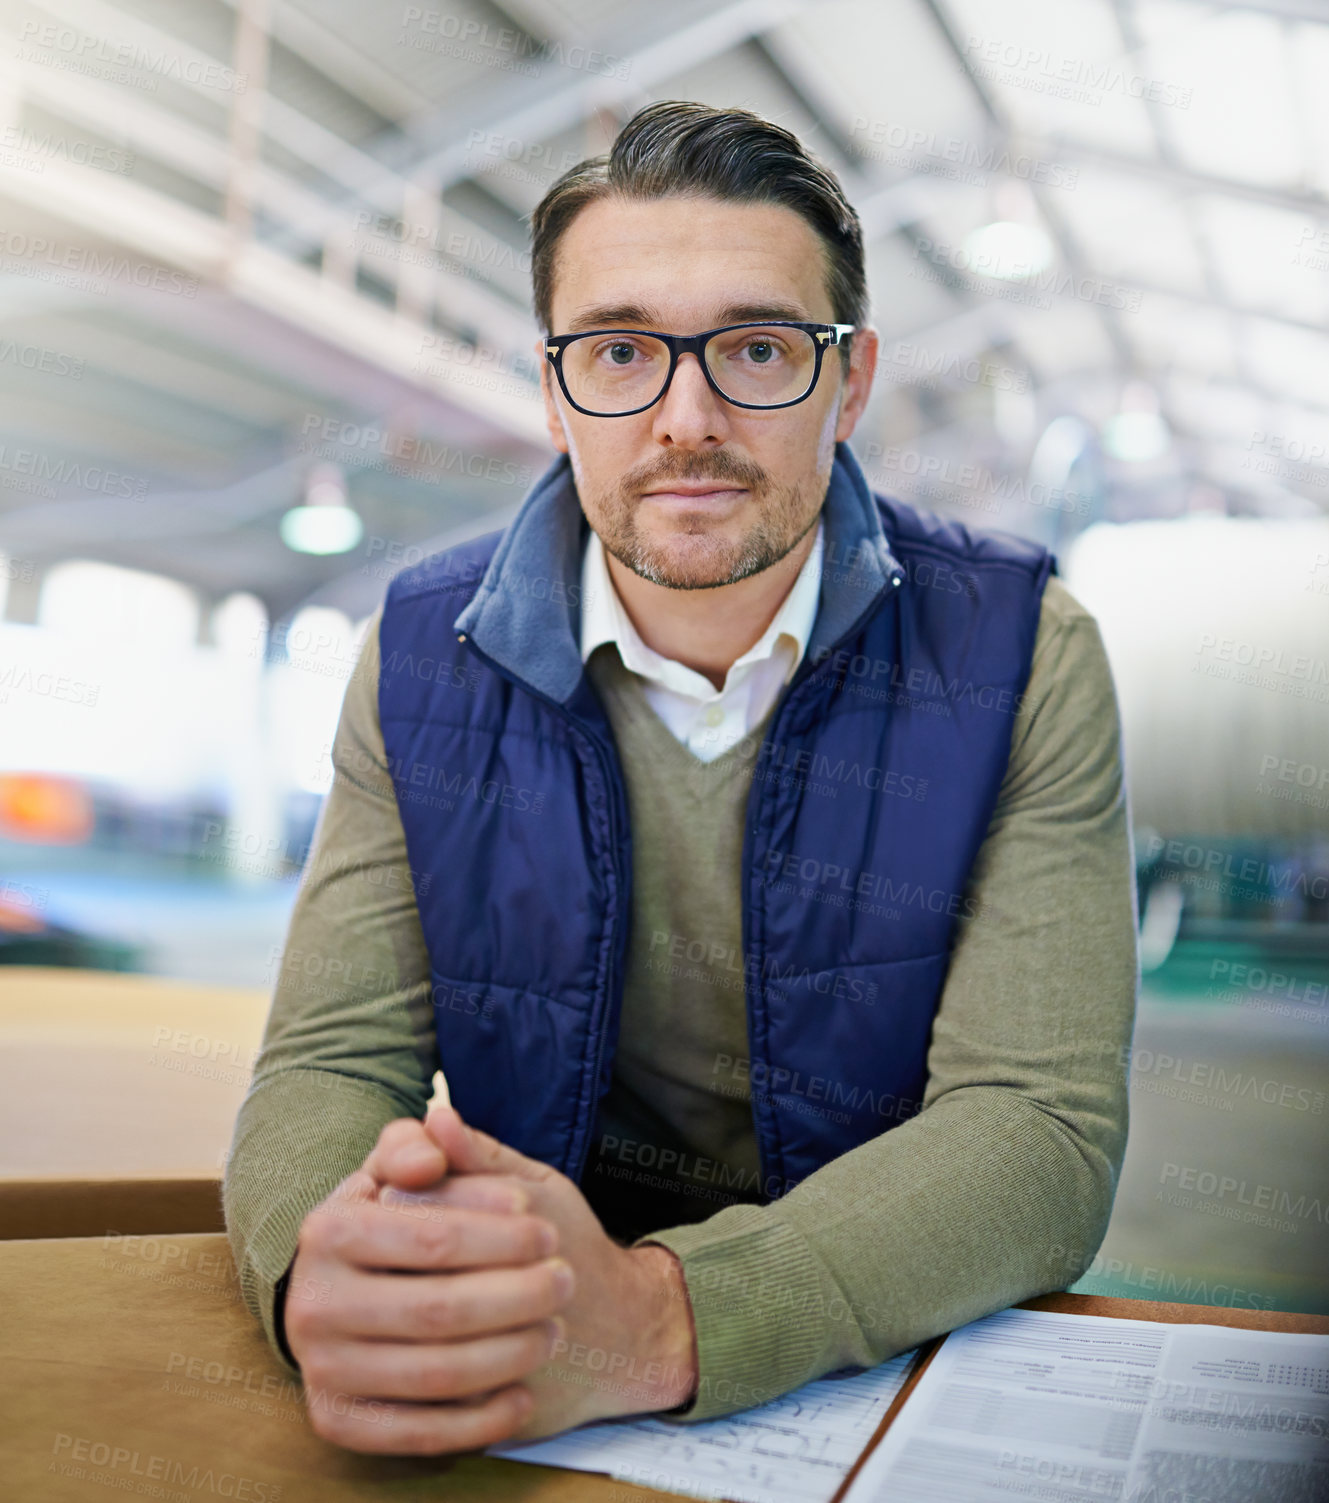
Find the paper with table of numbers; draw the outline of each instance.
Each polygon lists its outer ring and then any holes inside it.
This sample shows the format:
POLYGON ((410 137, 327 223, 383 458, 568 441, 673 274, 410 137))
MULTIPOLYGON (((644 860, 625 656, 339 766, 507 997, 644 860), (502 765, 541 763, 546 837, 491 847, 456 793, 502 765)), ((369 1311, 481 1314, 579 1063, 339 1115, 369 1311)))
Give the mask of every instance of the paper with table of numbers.
POLYGON ((553 1466, 607 1473, 619 1480, 702 1498, 736 1500, 740 1503, 827 1503, 868 1443, 908 1372, 916 1351, 908 1351, 875 1368, 846 1370, 843 1376, 828 1375, 765 1404, 719 1419, 685 1425, 649 1418, 630 1418, 591 1424, 540 1441, 519 1444, 501 1443, 487 1448, 486 1454, 553 1466))
POLYGON ((1329 1498, 1329 1336, 1273 1333, 1206 1325, 1179 1325, 1011 1309, 962 1327, 947 1338, 846 1494, 845 1503, 1000 1503, 1023 1499, 1047 1503, 1170 1503, 1196 1499, 1209 1503, 1322 1503, 1329 1498))

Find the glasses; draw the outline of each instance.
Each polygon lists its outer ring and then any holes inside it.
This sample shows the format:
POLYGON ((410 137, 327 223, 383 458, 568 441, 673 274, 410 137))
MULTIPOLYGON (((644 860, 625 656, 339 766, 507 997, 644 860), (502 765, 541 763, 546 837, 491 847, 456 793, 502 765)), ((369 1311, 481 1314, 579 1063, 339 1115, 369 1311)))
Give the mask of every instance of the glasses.
POLYGON ((591 416, 625 416, 642 412, 659 400, 668 388, 681 353, 695 355, 710 387, 723 399, 741 408, 764 409, 786 407, 805 400, 816 384, 826 350, 844 341, 856 329, 855 325, 783 321, 735 324, 685 337, 635 329, 608 329, 548 338, 544 349, 569 403, 578 411, 591 416))

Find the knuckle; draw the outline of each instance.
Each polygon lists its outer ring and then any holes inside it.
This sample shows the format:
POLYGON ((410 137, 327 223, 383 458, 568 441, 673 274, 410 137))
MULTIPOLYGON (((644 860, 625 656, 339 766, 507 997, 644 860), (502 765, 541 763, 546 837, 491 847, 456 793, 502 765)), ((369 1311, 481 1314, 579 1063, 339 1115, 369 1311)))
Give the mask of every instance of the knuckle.
MULTIPOLYGON (((308 1303, 299 1301, 291 1302, 289 1296, 283 1311, 283 1321, 288 1345, 293 1347, 298 1341, 301 1345, 308 1338, 318 1334, 314 1323, 317 1319, 317 1315, 308 1303)), ((303 1371, 306 1364, 302 1361, 301 1366, 303 1371)))
POLYGON ((354 1214, 324 1214, 317 1219, 317 1248, 325 1256, 341 1260, 355 1233, 360 1217, 354 1214))
POLYGON ((460 1229, 454 1217, 438 1217, 429 1219, 421 1224, 419 1235, 424 1251, 432 1258, 438 1260, 448 1260, 460 1253, 460 1229))
POLYGON ((574 1270, 569 1281, 567 1294, 563 1293, 558 1285, 559 1271, 553 1263, 548 1262, 543 1265, 544 1286, 553 1309, 560 1309, 575 1297, 577 1286, 577 1278, 574 1270))
POLYGON ((328 1212, 327 1203, 321 1203, 309 1211, 304 1217, 300 1225, 297 1242, 297 1249, 302 1252, 321 1251, 325 1245, 324 1238, 328 1227, 336 1218, 328 1212))
POLYGON ((521 1427, 528 1417, 530 1412, 528 1401, 529 1392, 524 1385, 518 1384, 506 1391, 503 1396, 497 1422, 502 1426, 495 1439, 505 1438, 521 1427))
POLYGON ((537 1216, 531 1216, 526 1228, 526 1239, 527 1247, 533 1257, 543 1256, 543 1239, 552 1232, 553 1238, 552 1253, 557 1254, 561 1239, 557 1225, 549 1219, 537 1216))
POLYGON ((324 1402, 326 1396, 325 1391, 307 1384, 307 1415, 310 1426, 320 1438, 336 1443, 343 1443, 345 1431, 343 1418, 324 1402))
MULTIPOLYGON (((301 1363, 301 1374, 308 1396, 311 1400, 317 1395, 326 1396, 335 1390, 338 1375, 326 1353, 317 1346, 308 1351, 301 1363)), ((319 1414, 327 1412, 332 1407, 324 1403, 319 1408, 319 1414)))
POLYGON ((449 1354, 435 1352, 422 1365, 418 1377, 418 1397, 426 1399, 441 1399, 455 1397, 460 1389, 461 1374, 458 1362, 449 1354))
POLYGON ((446 1336, 453 1332, 459 1323, 458 1299, 449 1292, 436 1292, 423 1298, 416 1311, 416 1317, 424 1331, 429 1335, 446 1336))

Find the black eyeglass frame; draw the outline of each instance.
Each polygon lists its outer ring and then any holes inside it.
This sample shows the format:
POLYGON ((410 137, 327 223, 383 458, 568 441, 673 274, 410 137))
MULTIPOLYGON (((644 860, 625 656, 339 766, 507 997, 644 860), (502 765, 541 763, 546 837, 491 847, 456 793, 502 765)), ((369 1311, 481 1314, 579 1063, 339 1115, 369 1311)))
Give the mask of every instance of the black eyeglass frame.
POLYGON ((809 397, 817 385, 826 349, 842 344, 859 326, 846 324, 781 320, 755 320, 723 326, 689 336, 672 335, 653 330, 617 328, 584 331, 563 336, 550 336, 544 342, 544 354, 554 369, 565 398, 574 409, 588 416, 605 417, 637 415, 655 405, 668 392, 681 353, 694 353, 709 386, 723 400, 737 407, 753 410, 772 411, 798 404, 809 397), (771 404, 745 403, 727 396, 715 381, 705 358, 704 346, 714 335, 748 327, 755 328, 795 328, 812 335, 814 340, 815 362, 812 379, 803 395, 786 402, 771 404), (564 348, 575 341, 608 334, 639 335, 655 339, 665 344, 669 350, 670 362, 663 386, 655 398, 638 408, 614 413, 596 412, 578 405, 569 392, 562 368, 564 348))

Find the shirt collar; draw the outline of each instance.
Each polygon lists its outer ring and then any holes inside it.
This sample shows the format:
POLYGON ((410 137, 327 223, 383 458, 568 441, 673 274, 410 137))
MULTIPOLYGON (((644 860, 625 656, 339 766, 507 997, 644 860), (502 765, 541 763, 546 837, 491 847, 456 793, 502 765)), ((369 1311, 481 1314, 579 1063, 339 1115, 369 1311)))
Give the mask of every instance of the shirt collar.
MULTIPOLYGON (((597 646, 610 641, 618 646, 625 668, 648 677, 663 680, 673 677, 668 666, 672 663, 645 644, 626 612, 610 575, 602 542, 593 529, 589 529, 581 567, 582 598, 580 649, 583 664, 597 646)), ((783 638, 792 650, 785 677, 791 676, 805 652, 818 609, 824 545, 824 517, 819 514, 813 546, 783 602, 760 639, 736 660, 731 669, 772 657, 783 638)))

